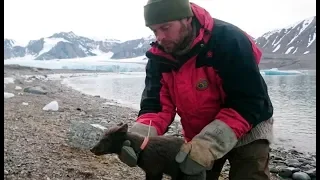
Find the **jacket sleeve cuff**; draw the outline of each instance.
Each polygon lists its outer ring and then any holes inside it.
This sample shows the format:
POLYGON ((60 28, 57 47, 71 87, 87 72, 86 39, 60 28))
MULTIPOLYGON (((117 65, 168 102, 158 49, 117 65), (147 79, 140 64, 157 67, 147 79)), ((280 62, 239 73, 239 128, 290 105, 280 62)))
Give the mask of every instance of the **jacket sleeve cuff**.
POLYGON ((149 133, 150 138, 152 136, 158 136, 158 135, 157 131, 155 127, 143 124, 144 123, 135 122, 134 124, 133 122, 133 126, 127 131, 134 133, 137 133, 138 134, 146 137, 148 135, 148 131, 149 133), (150 128, 150 133, 149 130, 149 126, 150 128))
POLYGON ((199 134, 194 137, 192 141, 198 141, 207 144, 207 147, 209 147, 211 152, 214 157, 214 159, 219 159, 223 157, 225 155, 232 149, 233 149, 238 141, 237 137, 233 130, 225 123, 222 121, 217 119, 213 121, 204 128, 199 134))

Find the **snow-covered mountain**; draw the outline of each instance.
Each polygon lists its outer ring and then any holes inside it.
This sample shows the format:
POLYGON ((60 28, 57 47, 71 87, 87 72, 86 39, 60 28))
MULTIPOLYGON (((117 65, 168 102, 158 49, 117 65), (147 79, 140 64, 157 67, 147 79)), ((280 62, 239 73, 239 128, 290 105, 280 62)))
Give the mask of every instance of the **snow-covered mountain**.
MULTIPOLYGON (((26 46, 19 44, 13 40, 8 39, 4 39, 4 59, 8 59, 18 57, 30 57, 31 59, 42 60, 79 58, 82 57, 95 56, 107 53, 112 53, 112 59, 122 59, 143 56, 150 47, 150 43, 155 40, 154 36, 120 42, 119 40, 110 39, 102 40, 98 40, 77 35, 72 32, 60 32, 48 37, 30 41, 26 46)), ((284 28, 274 30, 266 33, 259 37, 254 39, 257 45, 263 50, 264 58, 268 59, 294 59, 301 56, 314 58, 316 51, 316 16, 314 16, 284 28)))
POLYGON ((266 33, 256 39, 255 38, 256 43, 263 49, 264 53, 275 54, 299 55, 316 53, 316 16, 303 20, 289 26, 279 29, 274 30, 266 33))
POLYGON ((23 57, 27 56, 33 59, 38 60, 63 59, 79 58, 83 57, 100 55, 101 54, 111 52, 112 48, 121 42, 117 40, 109 40, 97 41, 81 36, 76 35, 72 32, 59 32, 61 33, 56 33, 49 37, 38 39, 40 40, 31 40, 26 46, 16 45, 16 41, 9 39, 4 39, 4 59, 8 59, 18 57, 23 57))
POLYGON ((133 57, 143 56, 147 50, 151 47, 150 44, 153 41, 155 41, 155 37, 153 36, 150 36, 146 37, 138 39, 126 41, 113 47, 113 48, 112 52, 114 53, 112 57, 114 59, 132 58, 133 57))

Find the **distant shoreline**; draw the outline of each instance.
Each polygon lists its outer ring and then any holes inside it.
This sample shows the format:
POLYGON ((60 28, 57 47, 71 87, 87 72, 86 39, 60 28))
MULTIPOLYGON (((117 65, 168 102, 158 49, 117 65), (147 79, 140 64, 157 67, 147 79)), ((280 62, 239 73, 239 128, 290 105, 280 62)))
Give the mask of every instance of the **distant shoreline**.
MULTIPOLYGON (((258 65, 260 70, 266 70, 274 68, 276 68, 280 70, 316 70, 316 60, 294 60, 296 61, 291 60, 287 61, 285 60, 281 61, 272 59, 263 59, 265 60, 261 60, 260 64, 258 65)), ((76 69, 52 68, 36 66, 27 65, 11 64, 3 64, 6 66, 18 66, 32 68, 37 68, 45 70, 52 70, 63 73, 64 72, 68 72, 72 73, 79 72, 109 72, 111 71, 100 70, 96 70, 76 69)), ((131 63, 139 65, 143 65, 143 63, 139 62, 125 62, 127 63, 131 63)), ((137 71, 140 72, 145 72, 143 71, 137 71)), ((7 61, 11 61, 9 60, 4 60, 7 61)), ((39 61, 41 60, 36 60, 39 61)))

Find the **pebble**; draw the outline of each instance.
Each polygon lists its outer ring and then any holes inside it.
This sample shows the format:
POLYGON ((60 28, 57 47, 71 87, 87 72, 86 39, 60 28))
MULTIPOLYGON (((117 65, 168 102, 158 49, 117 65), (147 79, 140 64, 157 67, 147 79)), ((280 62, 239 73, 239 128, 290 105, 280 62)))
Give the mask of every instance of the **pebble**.
POLYGON ((292 179, 295 180, 311 180, 310 176, 306 173, 304 172, 295 172, 294 174, 293 172, 292 179))
POLYGON ((4 175, 8 175, 10 173, 6 170, 4 170, 4 175))
POLYGON ((305 172, 309 175, 309 176, 313 178, 314 177, 316 177, 316 168, 312 169, 311 169, 305 172))
POLYGON ((290 149, 288 152, 294 155, 301 155, 303 153, 296 151, 298 150, 290 149))
POLYGON ((302 163, 298 161, 300 160, 294 159, 288 159, 284 162, 289 166, 294 167, 299 167, 303 164, 302 163))
POLYGON ((270 172, 273 173, 277 173, 275 174, 279 173, 279 169, 275 167, 270 167, 270 172))
POLYGON ((15 90, 21 90, 23 88, 19 86, 17 86, 16 85, 15 90))
POLYGON ((284 161, 284 158, 279 156, 274 156, 274 160, 277 160, 284 161))
POLYGON ((292 177, 290 176, 293 174, 291 170, 287 168, 282 168, 284 169, 280 169, 278 174, 280 174, 278 175, 284 178, 292 177))
POLYGON ((301 167, 301 168, 306 170, 313 169, 313 166, 309 165, 311 164, 307 164, 301 167))

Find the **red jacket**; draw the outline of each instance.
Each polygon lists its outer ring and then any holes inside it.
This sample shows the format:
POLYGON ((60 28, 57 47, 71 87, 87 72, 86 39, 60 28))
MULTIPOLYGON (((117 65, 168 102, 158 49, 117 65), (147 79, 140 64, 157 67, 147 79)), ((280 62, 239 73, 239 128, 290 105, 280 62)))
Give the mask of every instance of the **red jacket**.
POLYGON ((218 119, 226 123, 235 133, 238 139, 259 123, 270 118, 273 113, 273 108, 267 91, 267 87, 257 65, 260 61, 261 56, 261 52, 248 35, 235 26, 217 19, 212 18, 206 10, 191 2, 192 9, 200 29, 189 53, 181 57, 176 58, 169 54, 165 53, 157 43, 152 43, 152 48, 145 54, 149 59, 146 68, 145 86, 140 104, 141 108, 138 115, 137 122, 143 123, 149 125, 152 118, 152 125, 156 128, 159 135, 164 134, 178 112, 180 117, 184 135, 187 141, 191 140, 195 136, 208 124, 214 120, 218 119))

